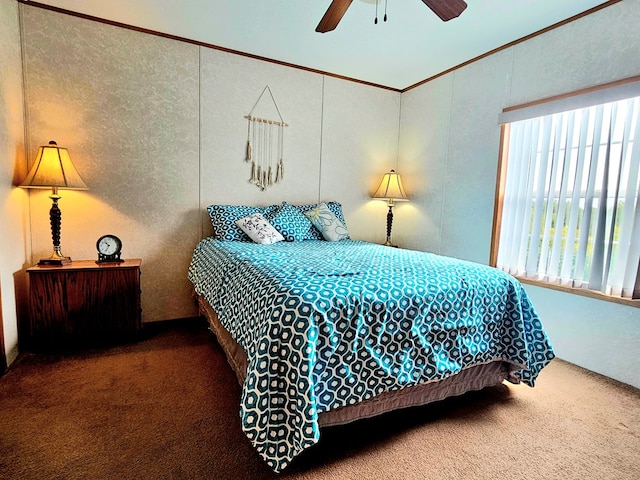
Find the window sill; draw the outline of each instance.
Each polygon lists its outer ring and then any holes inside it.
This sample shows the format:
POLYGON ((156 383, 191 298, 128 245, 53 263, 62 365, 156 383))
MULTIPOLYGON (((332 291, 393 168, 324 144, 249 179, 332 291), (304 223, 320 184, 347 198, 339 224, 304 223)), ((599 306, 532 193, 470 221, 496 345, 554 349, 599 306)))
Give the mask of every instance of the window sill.
POLYGON ((528 284, 540 287, 583 296, 599 300, 620 304, 633 307, 640 308, 640 299, 633 299, 617 297, 601 293, 596 291, 553 284, 549 283, 522 277, 516 277, 522 284, 528 284))

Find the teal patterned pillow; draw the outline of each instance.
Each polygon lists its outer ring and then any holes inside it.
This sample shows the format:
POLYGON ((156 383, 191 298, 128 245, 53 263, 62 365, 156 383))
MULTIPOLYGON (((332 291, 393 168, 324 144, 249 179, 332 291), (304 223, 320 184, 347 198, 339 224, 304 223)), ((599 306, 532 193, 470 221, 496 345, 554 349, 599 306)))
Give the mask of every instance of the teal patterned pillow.
POLYGON ((325 240, 332 241, 337 241, 350 238, 346 227, 328 207, 326 203, 320 203, 317 207, 305 212, 305 214, 316 228, 320 231, 325 240))
POLYGON ((235 222, 245 217, 256 213, 260 213, 266 216, 280 206, 275 205, 266 207, 233 205, 209 205, 207 209, 213 227, 215 239, 229 241, 252 241, 238 226, 235 222))
POLYGON ((236 225, 250 237, 253 242, 260 244, 272 244, 284 240, 283 236, 269 223, 261 213, 256 213, 235 221, 236 225))
POLYGON ((298 210, 288 203, 284 202, 281 206, 266 217, 273 227, 281 233, 286 241, 299 241, 304 240, 312 226, 311 221, 298 210))

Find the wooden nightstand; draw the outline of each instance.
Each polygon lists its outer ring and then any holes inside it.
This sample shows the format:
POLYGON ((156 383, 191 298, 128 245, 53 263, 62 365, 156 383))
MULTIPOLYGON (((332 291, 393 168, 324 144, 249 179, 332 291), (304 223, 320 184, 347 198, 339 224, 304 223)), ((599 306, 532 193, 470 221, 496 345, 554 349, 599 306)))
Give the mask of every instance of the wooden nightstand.
POLYGON ((120 263, 98 264, 92 260, 79 260, 63 266, 35 266, 26 270, 29 275, 29 297, 30 313, 28 322, 20 327, 20 347, 30 350, 55 350, 86 347, 132 341, 136 340, 141 327, 140 275, 141 259, 131 259, 120 263))

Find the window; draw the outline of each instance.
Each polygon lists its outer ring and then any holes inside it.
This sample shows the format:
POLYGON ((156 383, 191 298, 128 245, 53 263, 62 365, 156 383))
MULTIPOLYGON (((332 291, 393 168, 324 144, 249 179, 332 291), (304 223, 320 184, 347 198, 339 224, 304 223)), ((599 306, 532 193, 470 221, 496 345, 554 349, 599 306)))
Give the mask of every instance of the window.
POLYGON ((496 266, 517 276, 555 284, 598 291, 617 297, 639 298, 640 228, 640 96, 617 99, 629 94, 629 83, 622 89, 612 89, 615 100, 597 103, 611 93, 598 91, 582 96, 503 114, 503 134, 499 218, 498 222, 496 266))

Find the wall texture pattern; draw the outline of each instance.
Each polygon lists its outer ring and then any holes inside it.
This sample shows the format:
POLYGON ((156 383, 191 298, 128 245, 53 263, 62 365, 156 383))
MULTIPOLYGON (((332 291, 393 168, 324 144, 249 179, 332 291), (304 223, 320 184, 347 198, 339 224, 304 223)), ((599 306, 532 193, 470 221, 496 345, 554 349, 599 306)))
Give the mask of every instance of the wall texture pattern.
POLYGON ((14 186, 26 175, 24 155, 24 123, 21 50, 20 45, 20 23, 18 6, 16 2, 9 0, 0 0, 0 194, 0 224, 2 233, 0 237, 0 325, 4 326, 4 343, 7 361, 9 365, 18 355, 18 345, 17 318, 26 308, 26 274, 24 270, 29 261, 29 238, 27 211, 28 193, 24 190, 14 186))

